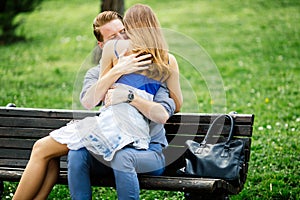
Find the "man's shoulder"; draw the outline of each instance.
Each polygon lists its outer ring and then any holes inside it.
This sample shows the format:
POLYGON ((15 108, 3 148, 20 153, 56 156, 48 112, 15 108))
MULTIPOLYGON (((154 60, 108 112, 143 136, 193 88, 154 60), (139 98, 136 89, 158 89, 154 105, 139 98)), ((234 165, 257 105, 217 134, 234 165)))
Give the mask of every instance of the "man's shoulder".
POLYGON ((98 78, 100 71, 100 66, 98 65, 96 66, 95 66, 91 68, 86 72, 86 76, 90 77, 97 76, 98 78))
POLYGON ((98 65, 91 68, 86 72, 93 72, 98 71, 99 73, 100 69, 100 65, 98 63, 98 65))

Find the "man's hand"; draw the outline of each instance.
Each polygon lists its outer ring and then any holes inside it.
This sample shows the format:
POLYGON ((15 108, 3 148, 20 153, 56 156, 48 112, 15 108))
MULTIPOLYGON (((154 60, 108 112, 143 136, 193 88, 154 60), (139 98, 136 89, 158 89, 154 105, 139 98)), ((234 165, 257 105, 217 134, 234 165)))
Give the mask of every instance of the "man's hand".
MULTIPOLYGON (((152 101, 146 100, 139 96, 135 94, 134 100, 130 103, 130 104, 136 108, 146 117, 152 121, 164 124, 168 119, 170 117, 168 113, 164 107, 160 104, 152 101)), ((128 88, 122 85, 117 85, 119 86, 115 86, 108 90, 108 91, 105 97, 105 106, 108 107, 108 106, 126 102, 128 97, 129 92, 128 88)))

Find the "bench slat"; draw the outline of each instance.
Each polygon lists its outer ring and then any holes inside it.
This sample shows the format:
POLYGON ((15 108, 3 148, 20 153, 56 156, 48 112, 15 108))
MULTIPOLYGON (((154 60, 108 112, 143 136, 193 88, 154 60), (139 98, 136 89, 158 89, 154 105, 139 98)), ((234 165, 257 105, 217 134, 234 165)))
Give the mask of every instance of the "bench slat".
MULTIPOLYGON (((28 159, 16 159, 8 158, 6 159, 0 159, 0 169, 5 169, 9 168, 11 170, 23 170, 26 166, 28 162, 28 159)), ((61 170, 63 170, 67 171, 67 165, 66 156, 65 156, 61 158, 60 165, 61 170)))
POLYGON ((13 117, 6 118, 8 117, 0 117, 0 126, 3 127, 14 127, 33 128, 55 128, 53 129, 59 128, 67 124, 70 120, 68 119, 40 118, 29 117, 25 118, 13 117))
MULTIPOLYGON (((30 134, 32 131, 32 135, 40 134, 40 132, 44 133, 48 133, 52 130, 59 128, 67 124, 71 120, 63 119, 57 119, 35 118, 29 118, 17 119, 16 117, 10 118, 0 117, 0 137, 6 135, 14 136, 12 135, 15 134, 19 137, 17 134, 30 134)), ((167 134, 174 135, 205 135, 210 125, 204 124, 178 124, 180 125, 174 124, 166 124, 165 127, 167 134)), ((246 136, 251 137, 252 133, 252 127, 244 125, 236 125, 235 128, 235 136, 246 136)), ((224 133, 228 133, 229 127, 225 126, 222 135, 227 135, 224 133)))
MULTIPOLYGON (((148 176, 144 175, 139 177, 140 186, 142 189, 159 190, 177 191, 192 192, 196 192, 201 194, 202 192, 209 193, 214 193, 222 191, 225 189, 231 194, 235 194, 239 191, 225 181, 218 179, 191 178, 184 177, 176 178, 178 177, 160 176, 148 176)), ((4 170, 0 168, 0 179, 4 179, 10 181, 19 181, 22 175, 23 171, 19 169, 4 169, 4 170)), ((114 177, 107 177, 102 179, 92 179, 93 185, 98 186, 115 187, 114 181, 114 177)), ((66 171, 60 174, 58 183, 67 184, 67 176, 66 171)))
POLYGON ((19 139, 5 138, 1 138, 0 143, 0 147, 3 148, 10 148, 23 149, 27 149, 31 150, 33 145, 36 140, 32 139, 19 139))
POLYGON ((26 166, 28 162, 28 159, 0 159, 0 169, 4 168, 8 168, 8 167, 12 169, 16 168, 20 169, 24 169, 26 166))
POLYGON ((20 117, 23 116, 47 118, 62 118, 66 119, 83 118, 89 116, 94 116, 98 114, 100 112, 95 111, 79 110, 74 110, 54 109, 48 109, 28 108, 18 108, 4 107, 0 107, 0 116, 16 116, 20 117))
MULTIPOLYGON (((200 113, 202 114, 196 113, 180 113, 173 115, 168 121, 168 122, 173 123, 203 123, 210 124, 216 117, 220 115, 221 114, 212 114, 200 113)), ((252 126, 254 121, 254 115, 252 114, 232 114, 236 124, 247 124, 252 126)))
MULTIPOLYGON (((204 135, 206 134, 209 127, 209 124, 166 124, 165 127, 167 133, 170 134, 199 134, 204 135)), ((252 134, 252 127, 251 127, 248 125, 237 125, 233 128, 235 128, 235 136, 246 136, 250 137, 252 134)), ((226 135, 228 133, 229 129, 229 127, 225 126, 222 132, 223 135, 226 135)))
MULTIPOLYGON (((90 111, 74 110, 52 109, 45 109, 23 108, 18 108, 0 107, 0 116, 25 116, 53 118, 62 118, 66 119, 83 118, 87 116, 94 116, 100 113, 97 111, 90 111)), ((174 123, 211 123, 214 118, 221 114, 191 113, 179 113, 172 116, 167 122, 174 123)), ((252 126, 254 121, 254 114, 231 114, 235 119, 236 124, 248 124, 252 126)))
POLYGON ((0 159, 4 158, 8 158, 23 159, 29 159, 31 151, 31 150, 27 149, 29 150, 17 149, 9 149, 1 148, 0 155, 0 159))
POLYGON ((16 137, 18 138, 22 138, 26 139, 26 138, 30 139, 30 138, 34 139, 38 139, 43 137, 49 134, 54 129, 42 128, 28 128, 10 127, 0 127, 0 138, 12 138, 16 137))
POLYGON ((222 180, 218 179, 213 179, 195 178, 179 177, 181 178, 175 177, 162 176, 154 177, 154 178, 150 176, 143 176, 140 180, 141 184, 143 188, 161 190, 177 191, 194 192, 200 193, 203 192, 214 193, 219 191, 217 190, 222 190, 226 189, 227 190, 232 194, 236 194, 238 191, 233 187, 226 182, 222 180))

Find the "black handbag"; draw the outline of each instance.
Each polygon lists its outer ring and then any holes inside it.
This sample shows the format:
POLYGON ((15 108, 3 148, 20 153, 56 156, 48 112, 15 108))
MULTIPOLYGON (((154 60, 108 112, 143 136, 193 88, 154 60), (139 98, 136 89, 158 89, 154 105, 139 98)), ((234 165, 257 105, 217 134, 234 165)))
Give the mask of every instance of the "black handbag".
POLYGON ((244 144, 243 140, 238 139, 232 140, 233 134, 234 122, 233 118, 229 115, 220 115, 213 121, 209 128, 205 137, 201 143, 198 143, 192 140, 187 140, 186 143, 188 147, 185 158, 186 164, 184 171, 185 174, 193 176, 209 178, 216 178, 234 182, 235 183, 239 183, 240 171, 244 162, 244 144), (211 143, 207 142, 213 138, 219 138, 222 130, 225 126, 224 125, 225 119, 230 120, 230 127, 228 137, 224 142, 214 143, 216 142, 211 143))

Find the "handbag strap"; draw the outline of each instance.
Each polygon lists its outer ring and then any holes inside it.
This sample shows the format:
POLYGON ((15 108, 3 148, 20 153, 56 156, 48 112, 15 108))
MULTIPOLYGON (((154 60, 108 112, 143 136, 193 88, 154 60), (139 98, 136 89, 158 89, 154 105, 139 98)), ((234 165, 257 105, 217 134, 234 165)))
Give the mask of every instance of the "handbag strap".
POLYGON ((225 114, 223 115, 221 115, 216 118, 212 123, 209 128, 206 135, 205 136, 205 137, 201 143, 199 144, 201 145, 205 145, 207 142, 209 137, 212 136, 215 127, 218 122, 222 120, 220 119, 224 119, 223 124, 224 126, 226 117, 229 121, 230 119, 230 126, 229 135, 227 140, 225 144, 226 145, 228 145, 233 136, 234 121, 231 115, 225 114))

